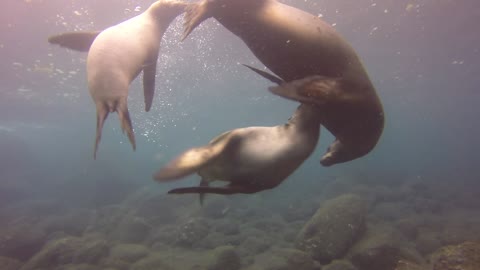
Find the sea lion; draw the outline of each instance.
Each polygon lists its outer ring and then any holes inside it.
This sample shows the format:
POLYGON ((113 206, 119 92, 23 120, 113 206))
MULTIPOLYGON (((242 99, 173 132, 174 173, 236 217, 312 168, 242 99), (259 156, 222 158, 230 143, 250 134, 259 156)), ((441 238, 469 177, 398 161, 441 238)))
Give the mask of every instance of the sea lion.
POLYGON ((127 133, 130 143, 135 151, 135 139, 127 104, 128 89, 130 84, 139 74, 143 69, 143 79, 145 110, 150 111, 154 94, 156 67, 160 43, 164 33, 172 21, 180 14, 184 12, 187 3, 174 0, 159 0, 151 5, 146 11, 128 20, 99 32, 74 32, 57 35, 49 38, 48 42, 72 49, 82 51, 88 51, 87 62, 87 76, 90 93, 96 105, 97 113, 97 120, 96 139, 94 149, 94 158, 96 158, 98 146, 101 138, 104 122, 110 112, 117 112, 121 123, 122 131, 127 133))
POLYGON ((317 16, 273 0, 205 0, 189 4, 186 10, 184 40, 194 28, 207 18, 213 17, 231 32, 241 38, 259 60, 268 68, 288 84, 271 88, 272 93, 302 102, 315 104, 320 108, 319 112, 320 122, 337 138, 320 161, 322 165, 327 166, 359 158, 372 150, 377 143, 383 130, 384 116, 382 105, 363 65, 353 48, 329 25, 317 16))
POLYGON ((167 164, 154 175, 154 179, 160 182, 178 179, 196 172, 201 176, 200 186, 172 189, 168 193, 172 194, 199 193, 201 202, 204 194, 209 193, 221 194, 254 193, 276 187, 300 166, 310 155, 316 146, 320 132, 320 124, 318 120, 318 107, 310 105, 301 104, 286 124, 272 127, 250 127, 231 130, 224 133, 210 141, 208 145, 188 150, 167 164), (218 180, 229 182, 227 186, 217 187, 209 187, 208 182, 218 180))

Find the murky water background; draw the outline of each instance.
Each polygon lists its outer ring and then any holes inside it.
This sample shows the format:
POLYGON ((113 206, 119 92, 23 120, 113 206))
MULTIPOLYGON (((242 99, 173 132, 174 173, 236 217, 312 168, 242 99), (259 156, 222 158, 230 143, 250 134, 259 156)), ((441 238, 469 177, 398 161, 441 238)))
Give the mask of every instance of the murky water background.
MULTIPOLYGON (((480 130, 478 120, 480 99, 477 74, 480 69, 480 36, 477 27, 480 22, 480 4, 473 0, 375 1, 308 1, 292 0, 283 2, 320 16, 335 27, 353 46, 363 61, 382 100, 386 115, 386 127, 380 142, 373 152, 358 160, 328 168, 321 167, 317 161, 334 138, 323 128, 318 148, 296 173, 278 188, 253 195, 238 195, 230 197, 208 196, 205 207, 200 209, 195 196, 164 196, 171 187, 196 185, 198 177, 161 185, 153 182, 151 175, 166 162, 187 148, 204 144, 221 132, 234 128, 261 125, 277 125, 286 121, 298 104, 271 95, 267 90, 269 83, 239 64, 244 63, 262 67, 241 41, 212 20, 205 22, 184 42, 179 42, 183 21, 181 16, 171 26, 162 40, 157 72, 156 93, 152 110, 144 113, 141 80, 133 81, 128 102, 137 140, 137 152, 132 152, 127 139, 121 133, 116 115, 111 115, 107 120, 97 160, 92 160, 96 111, 87 90, 85 66, 86 54, 67 50, 47 44, 47 36, 68 31, 102 29, 138 14, 148 7, 149 1, 77 1, 7 0, 0 12, 0 259, 18 269, 41 253, 64 240, 77 251, 85 247, 85 242, 99 242, 97 258, 78 259, 80 255, 63 256, 64 260, 50 258, 35 269, 107 269, 208 269, 215 269, 211 261, 199 260, 225 244, 231 246, 243 269, 300 269, 291 265, 281 268, 275 258, 292 256, 298 234, 324 202, 350 192, 368 201, 365 217, 368 235, 396 235, 402 239, 412 256, 398 256, 419 265, 428 265, 434 252, 445 246, 480 240, 479 191, 480 130), (138 245, 126 250, 141 249, 143 255, 135 259, 118 258, 112 250, 125 243, 138 245), (197 238, 183 241, 181 227, 192 226, 197 238), (252 237, 265 244, 263 248, 251 248, 252 237), (141 261, 149 258, 154 261, 148 266, 141 265, 141 261), (151 259, 157 252, 171 256, 151 259), (289 255, 280 255, 278 249, 289 249, 289 255)), ((364 266, 353 258, 362 243, 353 241, 347 252, 338 258, 353 262, 358 269, 377 269, 373 264, 364 266)))

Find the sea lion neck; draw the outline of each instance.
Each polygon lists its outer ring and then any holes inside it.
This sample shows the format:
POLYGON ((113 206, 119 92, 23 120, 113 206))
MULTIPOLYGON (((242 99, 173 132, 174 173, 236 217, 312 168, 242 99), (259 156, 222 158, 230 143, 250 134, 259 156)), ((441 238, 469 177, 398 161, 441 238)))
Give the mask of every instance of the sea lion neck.
POLYGON ((184 12, 186 7, 187 7, 187 3, 179 1, 173 0, 159 0, 150 6, 147 11, 158 20, 165 22, 169 22, 173 20, 180 14, 184 12))
POLYGON ((225 16, 236 17, 241 17, 245 12, 249 12, 253 10, 257 10, 267 3, 274 0, 212 0, 212 6, 215 10, 215 18, 219 19, 220 18, 225 16))
POLYGON ((301 104, 296 110, 293 115, 289 119, 287 125, 290 126, 294 126, 299 129, 306 130, 314 129, 318 130, 320 127, 320 118, 321 112, 319 108, 313 105, 305 104, 301 104))

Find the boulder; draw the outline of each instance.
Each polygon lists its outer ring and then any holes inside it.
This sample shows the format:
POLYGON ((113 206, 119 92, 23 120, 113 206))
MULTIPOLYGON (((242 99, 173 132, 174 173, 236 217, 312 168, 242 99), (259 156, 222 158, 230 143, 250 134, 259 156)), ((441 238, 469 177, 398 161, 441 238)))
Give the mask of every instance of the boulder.
POLYGON ((243 256, 250 256, 259 254, 264 252, 271 247, 272 242, 268 239, 249 236, 241 243, 240 248, 240 254, 243 256))
POLYGON ((321 266, 318 262, 314 261, 312 257, 307 253, 300 250, 294 249, 283 248, 281 249, 274 249, 267 252, 259 255, 255 257, 254 264, 247 268, 249 270, 266 270, 264 269, 273 270, 320 270, 321 266))
POLYGON ((334 199, 328 200, 324 204, 315 214, 302 229, 299 234, 296 241, 296 245, 299 249, 307 252, 315 259, 323 264, 327 264, 333 260, 343 257, 356 240, 361 236, 365 229, 365 217, 368 207, 368 203, 359 196, 350 194, 346 195, 342 195, 334 199))
POLYGON ((44 231, 29 224, 24 224, 20 225, 15 225, 4 227, 0 227, 0 256, 9 257, 24 261, 28 259, 41 249, 44 244, 46 240, 46 235, 44 231))
POLYGON ((176 233, 176 237, 175 244, 184 247, 191 247, 195 246, 195 245, 209 234, 209 226, 208 222, 204 219, 200 218, 193 218, 188 221, 179 227, 176 233))
POLYGON ((93 235, 88 235, 83 238, 69 236, 55 239, 47 243, 40 251, 27 261, 21 270, 56 269, 94 269, 93 265, 97 264, 108 254, 109 246, 103 236, 99 234, 91 234, 93 235))
POLYGON ((126 243, 140 243, 144 241, 150 232, 152 226, 143 218, 129 215, 125 215, 116 228, 110 236, 115 240, 126 243))
POLYGON ((201 210, 202 217, 203 216, 212 219, 220 219, 225 217, 228 213, 231 207, 230 205, 230 201, 228 198, 220 197, 208 196, 210 197, 203 206, 201 210))
POLYGON ((220 246, 239 246, 245 238, 244 236, 240 235, 225 235, 217 232, 213 232, 208 234, 208 237, 206 237, 194 244, 195 248, 196 248, 204 250, 210 250, 220 246))
POLYGON ((78 209, 76 210, 72 210, 64 215, 51 216, 44 220, 42 222, 39 226, 43 228, 48 233, 50 233, 58 231, 62 231, 70 235, 77 236, 81 236, 89 224, 93 217, 93 212, 88 210, 82 209, 78 209))
POLYGON ((433 270, 472 270, 476 270, 480 269, 480 243, 472 242, 465 242, 465 243, 458 245, 447 246, 442 248, 433 254, 431 259, 433 266, 433 270))
POLYGON ((235 222, 227 219, 227 220, 220 221, 216 221, 215 224, 215 231, 216 231, 225 235, 236 235, 240 233, 239 225, 235 222))
POLYGON ((72 262, 75 254, 75 251, 80 249, 82 242, 80 238, 76 237, 67 237, 54 241, 50 242, 43 247, 37 254, 27 261, 27 263, 20 270, 24 270, 49 269, 53 269, 59 265, 68 264, 72 262))
POLYGON ((239 270, 241 267, 241 261, 233 246, 223 246, 216 248, 213 252, 211 262, 207 265, 207 270, 239 270))
POLYGON ((441 238, 438 232, 436 232, 425 230, 421 230, 418 235, 415 241, 416 248, 421 254, 426 255, 430 254, 435 251, 439 249, 442 245, 441 238))
POLYGON ((103 259, 101 263, 102 269, 109 270, 131 270, 130 267, 130 263, 110 257, 106 257, 108 258, 103 259))
POLYGON ((92 235, 82 240, 82 245, 74 252, 73 263, 80 264, 95 264, 99 262, 103 258, 107 256, 110 248, 106 240, 102 236, 98 235, 92 235))
POLYGON ((101 267, 95 265, 83 264, 66 264, 68 265, 63 265, 59 267, 55 268, 55 270, 108 270, 101 267))
POLYGON ((385 225, 368 226, 367 232, 355 245, 350 252, 349 256, 352 263, 360 270, 394 270, 396 267, 399 260, 404 259, 416 262, 420 262, 422 260, 420 255, 416 251, 403 237, 403 235, 392 227, 385 225))
POLYGON ((323 267, 322 270, 356 270, 358 269, 349 262, 350 261, 342 260, 334 260, 329 264, 323 267))
POLYGON ((399 260, 395 269, 396 270, 431 270, 431 267, 424 265, 419 265, 419 264, 404 260, 399 260))
POLYGON ((154 270, 152 269, 159 270, 176 270, 173 268, 167 263, 165 258, 160 254, 150 254, 150 255, 139 260, 130 266, 129 270, 154 270))
POLYGON ((113 247, 110 251, 110 256, 111 258, 131 263, 135 262, 144 257, 148 255, 149 251, 150 250, 146 247, 142 245, 134 244, 118 244, 113 247))
POLYGON ((17 270, 21 268, 22 264, 20 261, 12 258, 4 257, 0 256, 0 265, 2 270, 17 270))

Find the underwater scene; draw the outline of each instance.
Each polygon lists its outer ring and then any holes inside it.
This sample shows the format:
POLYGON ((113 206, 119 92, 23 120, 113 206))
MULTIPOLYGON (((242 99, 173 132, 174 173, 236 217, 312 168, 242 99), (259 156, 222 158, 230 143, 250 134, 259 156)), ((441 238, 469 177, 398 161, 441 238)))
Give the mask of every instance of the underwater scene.
POLYGON ((480 3, 476 0, 163 0, 3 0, 0 19, 0 270, 480 270, 480 93, 478 88, 480 64, 480 3))

